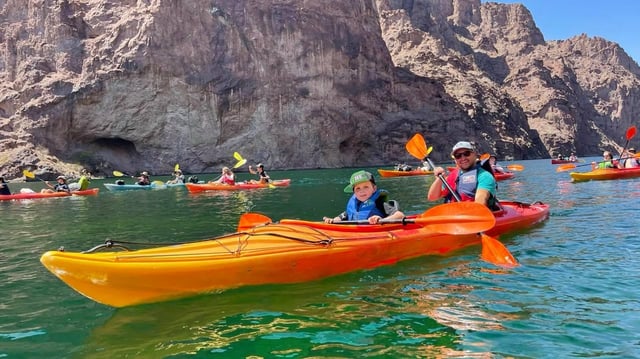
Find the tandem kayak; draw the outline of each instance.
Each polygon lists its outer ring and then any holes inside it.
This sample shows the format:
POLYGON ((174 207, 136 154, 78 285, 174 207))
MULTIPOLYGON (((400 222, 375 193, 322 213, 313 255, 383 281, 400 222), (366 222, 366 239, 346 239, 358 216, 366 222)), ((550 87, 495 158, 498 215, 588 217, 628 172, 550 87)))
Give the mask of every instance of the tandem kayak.
POLYGON ((231 185, 220 183, 205 183, 201 184, 187 183, 185 185, 190 193, 195 193, 207 191, 219 191, 242 190, 264 188, 268 188, 272 186, 279 187, 285 187, 290 185, 291 179, 283 179, 281 180, 273 180, 267 184, 261 183, 236 183, 235 185, 231 185))
POLYGON ((45 198, 68 197, 74 195, 78 196, 97 195, 100 189, 97 188, 92 188, 80 191, 62 192, 49 192, 45 193, 35 192, 31 192, 17 193, 9 195, 0 195, 0 201, 13 200, 36 199, 45 198))
POLYGON ((625 168, 621 169, 615 168, 597 169, 592 171, 586 172, 570 172, 570 175, 573 181, 577 182, 595 180, 608 180, 623 179, 640 177, 640 166, 635 168, 625 168))
POLYGON ((377 169, 377 170, 381 177, 391 177, 414 176, 421 176, 426 175, 433 174, 433 171, 423 170, 419 169, 407 171, 393 170, 377 169))
POLYGON ((527 204, 516 202, 501 202, 503 210, 492 213, 486 207, 470 202, 437 205, 414 219, 428 222, 368 225, 352 224, 344 225, 296 220, 283 220, 279 223, 258 223, 254 226, 239 228, 238 232, 201 241, 139 250, 129 250, 124 243, 109 242, 85 252, 48 251, 41 256, 41 263, 52 273, 76 291, 97 302, 114 307, 121 307, 163 301, 250 285, 279 284, 312 281, 349 272, 374 268, 425 255, 444 255, 465 247, 480 244, 482 238, 475 232, 480 231, 493 235, 527 228, 545 220, 549 214, 549 206, 541 203, 527 204), (480 207, 484 212, 475 216, 465 214, 460 205, 480 207), (106 248, 112 252, 99 252, 106 248))

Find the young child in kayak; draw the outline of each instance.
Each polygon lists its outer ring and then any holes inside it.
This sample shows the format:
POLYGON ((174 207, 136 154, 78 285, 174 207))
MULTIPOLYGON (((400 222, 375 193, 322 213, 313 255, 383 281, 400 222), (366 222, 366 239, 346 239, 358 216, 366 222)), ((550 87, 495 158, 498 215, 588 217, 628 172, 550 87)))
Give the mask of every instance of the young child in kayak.
POLYGON ((226 166, 222 168, 222 172, 220 178, 214 181, 210 181, 209 183, 218 183, 230 185, 235 185, 235 176, 233 172, 227 167, 226 166))
POLYGON ((53 185, 50 184, 49 181, 45 181, 45 184, 50 188, 41 189, 41 193, 65 192, 70 192, 70 190, 66 182, 66 177, 64 176, 59 176, 56 178, 57 184, 53 185))
MULTIPOLYGON (((446 179, 447 183, 456 193, 462 201, 472 201, 483 204, 493 210, 498 209, 496 197, 497 187, 495 179, 493 175, 482 167, 479 161, 479 157, 474 145, 466 141, 461 141, 454 145, 451 154, 455 161, 456 165, 456 169, 450 172, 446 179)), ((455 197, 449 191, 445 185, 440 179, 440 175, 444 175, 445 171, 441 166, 434 169, 435 181, 431 184, 427 196, 428 200, 433 201, 444 198, 446 202, 450 202, 455 201, 455 197)))
POLYGON ((256 167, 255 171, 251 165, 249 167, 249 171, 250 173, 255 175, 256 173, 258 176, 258 180, 251 180, 248 182, 253 183, 258 183, 265 184, 270 182, 271 180, 269 176, 265 171, 264 169, 264 165, 260 162, 256 167))
POLYGON ((402 219, 405 215, 399 210, 397 201, 391 200, 387 200, 388 193, 382 189, 378 189, 375 183, 375 179, 371 173, 364 171, 359 171, 352 174, 350 178, 350 183, 344 188, 344 192, 349 193, 354 193, 347 203, 346 210, 337 216, 332 218, 328 217, 323 217, 324 223, 335 223, 347 220, 367 220, 371 224, 377 224, 382 218, 391 219, 402 219))

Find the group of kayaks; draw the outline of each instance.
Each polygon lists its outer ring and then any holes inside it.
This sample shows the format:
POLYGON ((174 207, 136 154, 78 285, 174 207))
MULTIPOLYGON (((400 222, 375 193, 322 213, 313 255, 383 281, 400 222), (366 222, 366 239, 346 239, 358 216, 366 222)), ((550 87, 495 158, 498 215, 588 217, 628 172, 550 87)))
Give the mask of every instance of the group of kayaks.
POLYGON ((232 185, 228 184, 215 182, 203 183, 169 183, 153 182, 149 185, 128 184, 106 183, 103 185, 111 191, 147 190, 151 190, 164 189, 174 187, 184 187, 191 193, 196 193, 208 191, 224 191, 243 190, 265 188, 285 187, 290 185, 291 179, 282 179, 280 180, 272 180, 268 183, 238 182, 232 185))

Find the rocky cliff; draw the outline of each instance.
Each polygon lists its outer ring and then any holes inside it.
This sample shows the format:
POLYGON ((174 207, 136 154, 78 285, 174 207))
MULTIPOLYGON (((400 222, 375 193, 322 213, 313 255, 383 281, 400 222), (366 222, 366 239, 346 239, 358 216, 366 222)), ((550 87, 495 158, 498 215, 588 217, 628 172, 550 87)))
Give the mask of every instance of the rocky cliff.
POLYGON ((55 0, 6 0, 0 4, 0 77, 0 173, 10 177, 20 177, 22 169, 37 170, 41 175, 70 172, 85 166, 98 175, 113 171, 169 173, 176 162, 188 172, 215 172, 222 165, 235 163, 231 155, 236 150, 252 162, 263 161, 270 168, 298 168, 363 166, 412 160, 403 147, 412 134, 420 131, 434 147, 434 159, 445 159, 452 144, 461 139, 475 140, 484 151, 518 159, 542 158, 559 151, 592 154, 623 141, 626 129, 640 112, 639 66, 615 43, 583 36, 556 42, 546 42, 525 7, 466 0, 352 0, 348 1, 258 0, 179 1, 175 0, 55 0))

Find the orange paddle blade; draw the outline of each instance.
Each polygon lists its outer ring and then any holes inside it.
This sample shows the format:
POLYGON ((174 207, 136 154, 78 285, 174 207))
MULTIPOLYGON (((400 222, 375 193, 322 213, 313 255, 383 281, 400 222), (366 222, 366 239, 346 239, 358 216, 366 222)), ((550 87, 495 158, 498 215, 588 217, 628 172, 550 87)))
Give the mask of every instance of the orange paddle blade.
POLYGON ((268 217, 259 213, 243 213, 240 218, 237 229, 237 232, 241 232, 252 228, 256 226, 272 223, 272 220, 268 217))
POLYGON ((491 211, 484 205, 473 202, 453 202, 435 206, 424 212, 415 219, 415 223, 422 225, 435 232, 456 235, 476 233, 488 230, 494 227, 496 222, 495 217, 491 211))
POLYGON ((418 159, 422 160, 431 152, 427 148, 426 143, 421 133, 417 133, 408 141, 405 147, 408 152, 413 156, 418 159))
POLYGON ((513 164, 511 165, 507 165, 506 168, 513 171, 522 171, 524 170, 524 166, 519 164, 513 164))
POLYGON ((496 239, 485 234, 481 234, 482 248, 482 259, 490 263, 503 267, 515 267, 519 265, 517 261, 505 246, 500 242, 496 239))
POLYGON ((563 172, 568 170, 575 169, 576 167, 576 165, 572 164, 563 164, 565 165, 561 165, 556 168, 556 172, 563 172))

